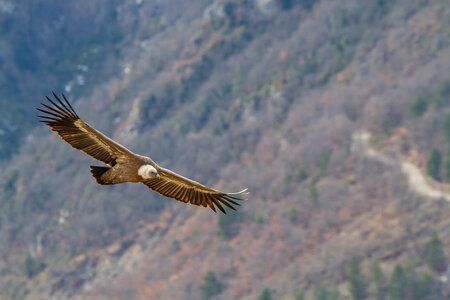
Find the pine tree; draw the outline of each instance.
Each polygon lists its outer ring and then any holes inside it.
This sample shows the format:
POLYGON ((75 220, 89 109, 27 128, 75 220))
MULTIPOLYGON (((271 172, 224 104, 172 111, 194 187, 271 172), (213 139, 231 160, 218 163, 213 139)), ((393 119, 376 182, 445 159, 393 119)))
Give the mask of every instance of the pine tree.
POLYGON ((450 143, 450 112, 445 118, 443 124, 443 128, 444 134, 447 138, 450 143))
POLYGON ((445 177, 449 180, 450 178, 450 146, 449 149, 448 149, 444 165, 444 173, 445 177))
POLYGON ((381 300, 385 298, 386 286, 386 278, 380 266, 380 263, 378 259, 375 259, 372 264, 370 269, 371 279, 371 280, 373 284, 373 291, 376 298, 381 300))
POLYGON ((302 289, 300 289, 296 292, 298 293, 295 293, 294 298, 296 300, 305 300, 305 295, 302 289))
POLYGON ((349 282, 349 291, 353 299, 364 299, 367 295, 368 286, 368 282, 365 275, 361 271, 360 261, 357 256, 353 256, 350 261, 347 279, 349 282))
POLYGON ((440 180, 441 159, 441 152, 437 149, 433 149, 431 153, 430 154, 427 164, 427 173, 436 180, 440 180))
POLYGON ((389 284, 389 299, 392 300, 400 300, 405 299, 406 294, 407 280, 403 269, 401 265, 397 264, 392 272, 389 284))
POLYGON ((335 284, 333 284, 329 287, 327 287, 322 281, 315 286, 313 294, 313 299, 316 300, 336 300, 340 299, 340 294, 335 284))
POLYGON ((230 239, 236 235, 239 231, 240 223, 242 219, 242 213, 240 212, 233 212, 229 214, 220 214, 218 218, 217 225, 217 234, 220 238, 225 239, 225 240, 230 239))
POLYGON ((28 251, 23 261, 23 268, 25 273, 28 277, 32 277, 34 274, 36 270, 36 262, 32 255, 29 253, 28 251))
POLYGON ((324 283, 322 282, 321 282, 315 286, 314 291, 314 300, 328 300, 328 291, 324 283))
POLYGON ((425 299, 432 293, 433 281, 433 280, 432 276, 428 273, 424 272, 423 274, 422 272, 420 279, 415 282, 414 287, 414 299, 425 299))
POLYGON ((258 299, 261 300, 272 300, 271 293, 270 288, 269 290, 266 286, 262 292, 258 299))
POLYGON ((414 98, 410 103, 408 106, 408 110, 410 115, 413 116, 420 116, 426 111, 428 104, 426 98, 426 96, 422 94, 419 94, 414 97, 414 98))
POLYGON ((201 292, 203 300, 208 300, 212 297, 219 294, 223 291, 224 287, 222 283, 217 279, 214 272, 210 271, 205 275, 204 282, 200 287, 201 292))
POLYGON ((436 271, 444 271, 446 268, 446 257, 443 248, 442 243, 438 236, 436 232, 434 232, 430 240, 426 246, 425 252, 426 254, 426 261, 430 268, 436 271))

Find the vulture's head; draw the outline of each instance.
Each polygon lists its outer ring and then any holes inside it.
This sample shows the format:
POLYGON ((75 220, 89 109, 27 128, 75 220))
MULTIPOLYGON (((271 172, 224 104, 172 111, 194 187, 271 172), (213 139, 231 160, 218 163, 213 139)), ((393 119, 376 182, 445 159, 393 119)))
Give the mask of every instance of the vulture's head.
POLYGON ((138 175, 142 177, 144 179, 156 178, 160 178, 160 177, 156 169, 152 166, 148 164, 144 165, 142 165, 138 170, 138 175))

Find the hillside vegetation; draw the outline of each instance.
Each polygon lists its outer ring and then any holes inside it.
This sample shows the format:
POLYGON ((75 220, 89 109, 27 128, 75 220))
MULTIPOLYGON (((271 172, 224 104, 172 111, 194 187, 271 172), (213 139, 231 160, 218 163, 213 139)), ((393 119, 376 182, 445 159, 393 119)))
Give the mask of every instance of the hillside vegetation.
POLYGON ((331 0, 256 0, 182 1, 94 0, 69 3, 58 1, 0 1, 0 109, 3 113, 0 128, 0 299, 239 299, 444 299, 450 292, 443 279, 450 255, 450 209, 448 201, 421 196, 409 188, 408 180, 396 164, 386 164, 352 148, 354 133, 364 129, 372 134, 371 147, 395 159, 407 161, 420 168, 434 188, 450 193, 450 5, 444 0, 347 1, 331 0), (250 196, 237 213, 222 215, 159 196, 142 185, 98 186, 90 175, 88 165, 98 163, 67 145, 35 120, 33 109, 52 90, 65 93, 83 120, 138 153, 152 157, 158 164, 210 186, 230 192, 249 187, 250 196), (419 287, 404 290, 400 286, 419 287))

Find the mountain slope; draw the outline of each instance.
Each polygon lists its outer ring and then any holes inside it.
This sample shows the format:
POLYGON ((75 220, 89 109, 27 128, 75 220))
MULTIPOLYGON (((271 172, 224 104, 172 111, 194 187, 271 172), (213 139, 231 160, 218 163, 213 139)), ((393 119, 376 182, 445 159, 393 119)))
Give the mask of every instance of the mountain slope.
POLYGON ((129 36, 118 39, 120 49, 103 81, 92 81, 84 92, 69 94, 79 115, 89 123, 138 153, 149 155, 160 164, 208 185, 231 191, 248 186, 252 196, 237 215, 223 219, 204 209, 188 206, 156 195, 143 186, 129 184, 107 187, 96 186, 87 169, 92 160, 72 149, 42 127, 36 127, 10 162, 4 162, 1 179, 0 284, 4 297, 24 295, 31 299, 61 299, 82 296, 98 299, 198 299, 203 278, 212 269, 227 286, 217 299, 254 299, 269 285, 275 298, 288 299, 300 288, 309 289, 320 280, 344 284, 347 262, 354 253, 366 259, 378 257, 387 271, 397 262, 421 255, 425 243, 433 231, 438 232, 447 250, 450 242, 448 202, 424 198, 409 189, 407 179, 398 169, 351 151, 352 134, 363 128, 400 146, 387 149, 409 157, 421 168, 433 146, 445 151, 449 146, 439 128, 446 116, 448 100, 438 109, 433 109, 431 95, 427 112, 417 118, 408 114, 408 103, 419 93, 449 97, 441 89, 450 81, 448 4, 444 1, 340 1, 328 0, 309 5, 309 1, 294 1, 288 6, 273 0, 271 6, 259 1, 218 1, 209 5, 203 1, 191 1, 190 5, 168 2, 123 1, 114 8, 123 15, 120 24, 133 24, 133 42, 129 36), (34 259, 36 268, 27 274, 23 269, 27 252, 34 259))

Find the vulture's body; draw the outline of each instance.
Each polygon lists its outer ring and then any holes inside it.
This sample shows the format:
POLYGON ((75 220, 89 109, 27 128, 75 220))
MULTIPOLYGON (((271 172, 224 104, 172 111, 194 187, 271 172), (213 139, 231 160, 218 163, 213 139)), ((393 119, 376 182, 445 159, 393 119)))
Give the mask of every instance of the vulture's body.
POLYGON ((240 205, 235 201, 242 200, 239 196, 247 190, 236 193, 223 193, 203 185, 159 166, 151 158, 136 154, 91 127, 78 116, 63 94, 64 103, 53 93, 57 103, 46 97, 52 106, 41 103, 47 110, 37 108, 46 115, 37 116, 54 131, 58 133, 61 138, 73 147, 82 151, 96 159, 103 162, 109 166, 91 166, 91 173, 98 183, 102 185, 109 185, 130 182, 141 182, 160 194, 183 202, 210 208, 216 213, 215 206, 224 213, 226 213, 222 205, 235 210, 234 205, 240 205))

